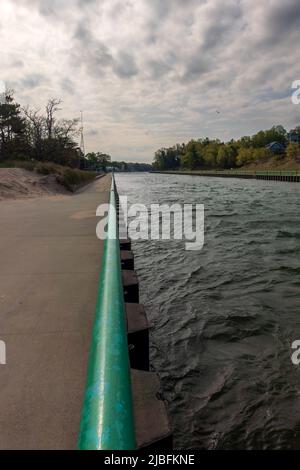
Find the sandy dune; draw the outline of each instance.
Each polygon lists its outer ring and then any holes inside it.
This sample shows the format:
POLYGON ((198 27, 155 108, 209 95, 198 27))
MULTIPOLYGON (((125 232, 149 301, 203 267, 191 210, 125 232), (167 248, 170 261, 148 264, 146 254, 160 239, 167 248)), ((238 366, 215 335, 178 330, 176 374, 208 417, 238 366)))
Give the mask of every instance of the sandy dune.
POLYGON ((36 197, 45 195, 60 194, 65 194, 69 192, 57 183, 55 175, 42 176, 36 173, 21 169, 14 168, 4 169, 0 169, 0 200, 7 199, 14 199, 36 197))

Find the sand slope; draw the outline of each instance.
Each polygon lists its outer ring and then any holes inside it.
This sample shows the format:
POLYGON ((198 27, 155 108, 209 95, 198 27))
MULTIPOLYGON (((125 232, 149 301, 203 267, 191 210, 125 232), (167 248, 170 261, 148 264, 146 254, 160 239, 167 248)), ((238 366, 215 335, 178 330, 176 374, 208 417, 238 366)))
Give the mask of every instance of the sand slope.
POLYGON ((7 199, 27 198, 55 194, 68 194, 67 190, 57 183, 55 175, 44 176, 39 174, 22 169, 15 168, 3 169, 0 168, 0 200, 7 199))

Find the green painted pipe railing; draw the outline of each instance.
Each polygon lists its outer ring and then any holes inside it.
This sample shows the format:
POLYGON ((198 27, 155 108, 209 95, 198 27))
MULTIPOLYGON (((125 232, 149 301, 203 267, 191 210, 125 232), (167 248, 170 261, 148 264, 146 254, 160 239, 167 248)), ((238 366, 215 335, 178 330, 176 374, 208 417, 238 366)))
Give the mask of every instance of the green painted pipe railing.
POLYGON ((286 170, 282 171, 276 170, 272 170, 268 171, 257 171, 255 172, 256 176, 300 176, 300 171, 295 170, 286 170))
POLYGON ((79 450, 132 450, 136 448, 131 385, 124 298, 121 269, 120 250, 116 212, 116 190, 113 176, 110 194, 110 208, 108 216, 108 236, 104 243, 104 251, 99 283, 98 295, 89 358, 87 380, 79 434, 78 446, 79 450))
POLYGON ((184 171, 163 171, 157 173, 184 174, 188 175, 192 173, 196 175, 218 174, 223 175, 237 175, 244 176, 242 175, 248 176, 246 175, 255 176, 300 176, 300 171, 296 170, 287 170, 283 171, 277 170, 260 171, 248 170, 240 171, 242 170, 229 170, 231 171, 223 170, 217 170, 211 169, 213 170, 206 170, 184 171))

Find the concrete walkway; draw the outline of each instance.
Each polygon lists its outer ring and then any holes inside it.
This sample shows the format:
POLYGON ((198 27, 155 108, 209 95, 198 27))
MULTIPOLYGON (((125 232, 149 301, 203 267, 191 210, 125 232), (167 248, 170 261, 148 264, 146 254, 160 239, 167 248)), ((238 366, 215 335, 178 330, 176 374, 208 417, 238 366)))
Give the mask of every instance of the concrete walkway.
POLYGON ((77 195, 56 196, 18 201, 0 201, 0 340, 5 341, 7 349, 7 366, 0 365, 0 449, 75 449, 78 434, 92 324, 94 312, 103 245, 96 237, 96 207, 103 202, 108 202, 111 177, 105 176, 77 195))

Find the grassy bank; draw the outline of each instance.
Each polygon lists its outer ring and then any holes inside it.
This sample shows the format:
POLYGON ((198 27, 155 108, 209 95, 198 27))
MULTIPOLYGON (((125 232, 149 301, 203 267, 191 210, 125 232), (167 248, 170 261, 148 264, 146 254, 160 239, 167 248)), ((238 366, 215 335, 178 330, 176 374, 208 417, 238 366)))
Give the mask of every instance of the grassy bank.
POLYGON ((17 161, 8 161, 0 163, 0 168, 21 168, 30 171, 35 172, 42 175, 55 175, 57 182, 63 186, 70 191, 73 192, 79 187, 83 185, 93 181, 97 173, 85 171, 55 164, 51 162, 22 161, 15 160, 17 161))
POLYGON ((242 171, 244 170, 261 171, 300 171, 300 160, 288 159, 289 158, 279 159, 274 157, 264 162, 250 163, 252 164, 245 165, 238 170, 242 171))

